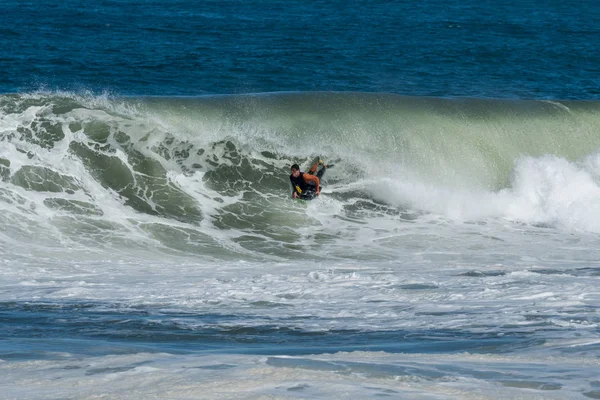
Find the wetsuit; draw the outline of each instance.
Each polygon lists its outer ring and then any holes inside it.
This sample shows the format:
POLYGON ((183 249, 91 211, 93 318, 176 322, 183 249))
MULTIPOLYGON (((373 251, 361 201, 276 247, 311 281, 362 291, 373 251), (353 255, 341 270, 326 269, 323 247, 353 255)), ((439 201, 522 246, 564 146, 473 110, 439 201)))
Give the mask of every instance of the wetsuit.
MULTIPOLYGON (((292 187, 292 197, 294 192, 297 193, 299 198, 306 200, 310 200, 316 197, 316 185, 320 184, 320 180, 324 173, 327 167, 323 166, 317 173, 316 171, 318 164, 315 164, 309 171, 308 173, 301 172, 297 178, 294 178, 293 175, 290 175, 290 180, 292 187)), ((319 188, 320 191, 320 185, 319 188)))

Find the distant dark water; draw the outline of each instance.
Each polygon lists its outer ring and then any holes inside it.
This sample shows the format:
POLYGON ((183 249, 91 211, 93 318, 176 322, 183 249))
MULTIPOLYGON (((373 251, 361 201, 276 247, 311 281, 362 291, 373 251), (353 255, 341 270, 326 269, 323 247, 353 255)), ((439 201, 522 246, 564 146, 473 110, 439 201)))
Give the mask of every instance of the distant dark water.
POLYGON ((108 92, 121 95, 192 95, 284 91, 356 91, 391 92, 414 96, 461 96, 519 98, 600 99, 600 22, 600 3, 590 0, 575 2, 528 0, 520 2, 503 0, 463 1, 302 1, 262 0, 257 2, 225 1, 101 1, 91 4, 78 1, 27 1, 7 0, 0 7, 0 93, 26 92, 39 89, 108 92))
POLYGON ((509 352, 516 348, 521 352, 524 348, 540 345, 544 340, 526 335, 517 330, 501 333, 495 332, 478 334, 466 331, 437 329, 417 331, 412 330, 372 331, 350 330, 308 331, 297 328, 280 326, 267 318, 256 317, 253 322, 254 326, 242 326, 248 322, 247 317, 237 315, 181 313, 156 313, 155 309, 143 310, 114 310, 114 304, 64 303, 47 304, 0 302, 0 331, 4 340, 0 342, 0 359, 35 359, 56 357, 56 352, 65 351, 66 346, 73 352, 94 355, 103 354, 97 347, 99 342, 109 344, 114 348, 108 353, 121 352, 133 352, 151 349, 175 352, 221 352, 267 354, 308 354, 331 353, 341 351, 380 351, 409 353, 422 352, 428 353, 479 352, 509 352))

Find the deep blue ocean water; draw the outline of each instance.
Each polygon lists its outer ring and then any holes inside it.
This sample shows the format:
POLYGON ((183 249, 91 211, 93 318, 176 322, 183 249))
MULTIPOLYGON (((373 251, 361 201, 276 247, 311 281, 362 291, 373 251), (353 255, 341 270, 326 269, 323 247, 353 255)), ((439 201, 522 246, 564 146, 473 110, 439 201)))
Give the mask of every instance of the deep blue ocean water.
POLYGON ((574 3, 555 0, 409 1, 297 1, 263 0, 255 2, 225 1, 100 1, 90 4, 78 1, 5 1, 0 6, 0 92, 7 93, 46 89, 103 92, 120 95, 195 95, 285 91, 369 91, 421 96, 461 96, 517 98, 596 99, 600 96, 598 66, 600 62, 600 7, 594 0, 585 0, 574 3))

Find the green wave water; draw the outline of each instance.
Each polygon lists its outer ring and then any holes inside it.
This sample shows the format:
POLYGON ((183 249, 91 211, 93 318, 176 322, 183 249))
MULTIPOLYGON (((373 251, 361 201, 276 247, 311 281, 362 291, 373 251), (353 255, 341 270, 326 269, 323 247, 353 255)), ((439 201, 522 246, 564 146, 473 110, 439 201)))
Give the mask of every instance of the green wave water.
MULTIPOLYGON (((173 159, 188 171, 210 159, 213 169, 228 161, 217 158, 221 152, 237 153, 244 148, 271 153, 273 158, 289 161, 319 155, 342 159, 349 164, 358 164, 361 159, 408 168, 426 179, 453 176, 498 187, 505 184, 516 159, 523 155, 555 154, 574 161, 597 149, 600 142, 600 102, 416 98, 387 94, 349 93, 285 93, 271 94, 185 98, 169 98, 113 99, 75 96, 67 94, 3 95, 0 103, 4 121, 16 119, 13 129, 4 129, 2 141, 17 139, 42 148, 51 148, 65 137, 64 131, 79 132, 87 136, 88 144, 71 143, 69 153, 86 161, 89 170, 106 170, 104 163, 111 159, 99 155, 109 155, 119 149, 126 154, 134 171, 127 172, 112 164, 111 176, 117 175, 125 180, 119 184, 106 181, 108 185, 123 186, 133 172, 138 170, 159 180, 161 173, 152 159, 161 164, 173 159)), ((238 153, 249 161, 248 155, 238 153)))
POLYGON ((552 164, 551 156, 569 163, 582 163, 600 148, 600 102, 416 98, 379 93, 280 93, 182 98, 117 98, 67 93, 37 93, 0 96, 0 178, 0 200, 11 205, 15 219, 21 213, 50 215, 52 225, 61 224, 73 232, 106 231, 132 220, 162 243, 203 243, 204 248, 221 248, 207 228, 236 232, 235 245, 273 243, 272 253, 284 242, 293 252, 297 229, 307 223, 296 211, 298 205, 289 201, 289 166, 296 162, 306 168, 317 156, 337 165, 324 178, 326 193, 341 204, 347 218, 363 218, 372 212, 380 216, 419 212, 440 212, 439 199, 461 197, 460 210, 474 207, 493 196, 490 204, 498 203, 507 190, 515 190, 515 175, 525 182, 536 171, 518 171, 518 165, 527 157, 540 161, 542 171, 552 164), (137 221, 137 214, 159 219, 137 221))

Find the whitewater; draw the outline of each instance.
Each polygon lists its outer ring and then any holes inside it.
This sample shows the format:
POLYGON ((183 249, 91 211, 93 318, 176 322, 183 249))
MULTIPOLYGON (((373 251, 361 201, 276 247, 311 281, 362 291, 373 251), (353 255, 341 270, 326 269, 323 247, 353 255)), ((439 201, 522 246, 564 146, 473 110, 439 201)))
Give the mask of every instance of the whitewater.
POLYGON ((5 398, 317 398, 522 398, 533 399, 600 398, 600 289, 600 102, 414 97, 383 93, 301 92, 186 97, 140 97, 40 91, 0 95, 0 381, 5 398), (305 171, 317 157, 336 165, 324 175, 323 194, 309 203, 290 199, 289 167, 297 162, 305 171))

